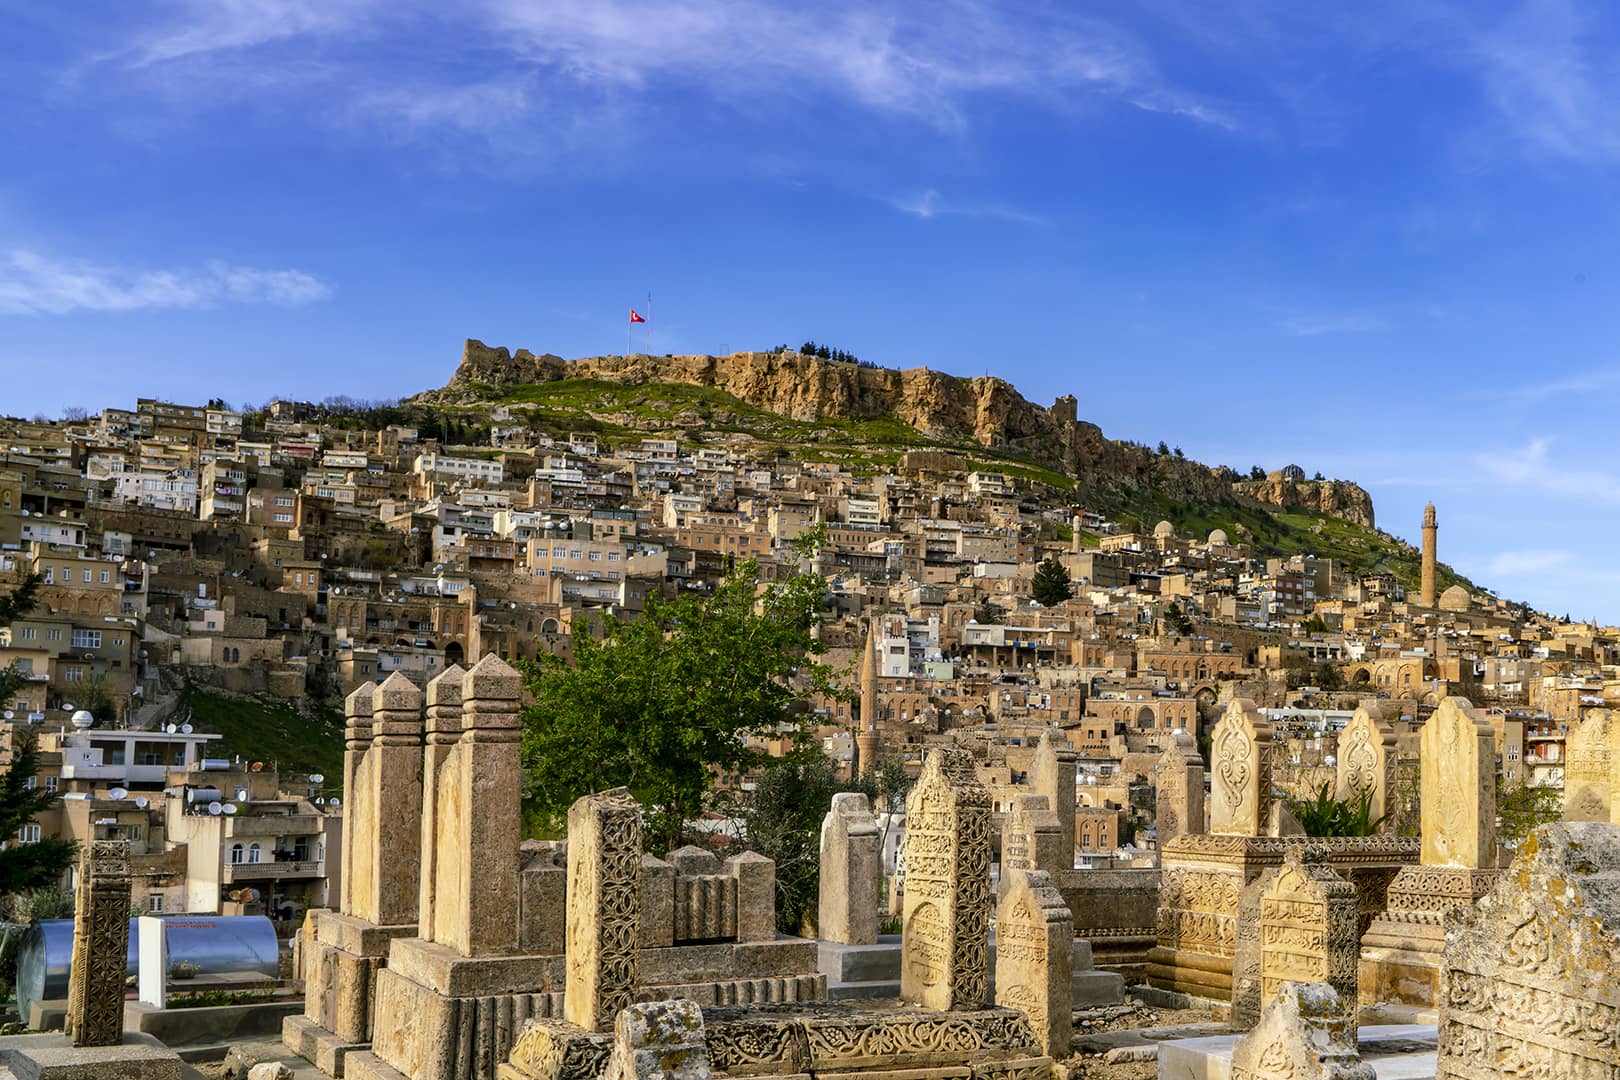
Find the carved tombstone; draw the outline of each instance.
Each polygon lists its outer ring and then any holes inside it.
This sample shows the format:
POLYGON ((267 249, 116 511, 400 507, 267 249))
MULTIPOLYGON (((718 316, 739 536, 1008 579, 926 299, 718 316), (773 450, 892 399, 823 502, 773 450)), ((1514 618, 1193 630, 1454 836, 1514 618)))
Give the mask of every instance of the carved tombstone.
POLYGON ((1359 1058, 1353 1034, 1345 1030, 1346 1005, 1332 987, 1323 983, 1287 983, 1267 1007, 1257 1027, 1234 1045, 1231 1066, 1232 1080, 1374 1080, 1374 1069, 1359 1058))
POLYGON ((880 834, 866 795, 847 791, 833 795, 831 809, 823 820, 820 837, 819 936, 825 940, 848 945, 874 945, 878 936, 878 896, 880 871, 880 834))
POLYGON ((1611 1077, 1620 1075, 1620 1044, 1616 1038, 1620 1000, 1620 828, 1604 823, 1581 822, 1544 825, 1525 843, 1511 868, 1479 902, 1449 915, 1439 1017, 1437 1080, 1482 1080, 1497 1077, 1611 1077))
POLYGON ((1368 798, 1371 820, 1385 819, 1379 831, 1391 832, 1395 827, 1394 802, 1397 783, 1398 753, 1396 733, 1385 717, 1382 707, 1375 703, 1361 705, 1339 735, 1337 747, 1337 796, 1340 800, 1353 802, 1368 798))
POLYGON ((1237 902, 1232 959, 1232 977, 1229 1019, 1234 1028, 1251 1029, 1259 1022, 1265 1000, 1262 994, 1262 939, 1261 908, 1263 898, 1276 881, 1281 868, 1273 866, 1243 886, 1237 902))
POLYGON ((1021 794, 1013 797, 1004 816, 1001 850, 1001 873, 997 894, 1004 897, 1015 871, 1041 870, 1050 873, 1069 868, 1063 856, 1065 842, 1057 816, 1051 811, 1046 795, 1021 794))
POLYGON ((1564 819, 1571 821, 1610 821, 1613 801, 1613 735, 1609 713, 1604 710, 1594 710, 1568 732, 1567 739, 1564 798, 1564 819))
POLYGON ((613 1025, 614 1043, 601 1077, 605 1080, 708 1080, 713 1076, 701 1010, 695 1002, 683 999, 632 1004, 617 1015, 613 1025))
POLYGON ((1074 940, 1072 912, 1044 870, 1013 870, 1002 879, 1009 885, 998 906, 996 926, 996 1004, 1020 1010, 1027 1015, 1043 1053, 1056 1058, 1067 1057, 1072 1033, 1072 967, 1074 940))
POLYGON ((371 739, 355 771, 344 835, 351 833, 351 914, 382 927, 416 923, 420 890, 421 846, 422 693, 397 670, 372 690, 371 739))
POLYGON ((982 1008, 987 1000, 988 970, 987 942, 989 913, 990 800, 986 790, 976 777, 971 756, 965 750, 946 748, 931 751, 907 802, 901 996, 908 1003, 937 1010, 982 1008))
POLYGON ((1485 868, 1496 865, 1495 757, 1494 735, 1490 725, 1464 698, 1447 697, 1425 723, 1421 733, 1421 860, 1423 865, 1485 868))
POLYGON ((122 1042, 129 925, 131 905, 129 847, 128 842, 96 840, 83 849, 79 864, 68 1002, 64 1029, 75 1047, 115 1046, 122 1042))
POLYGON ((1354 886, 1321 861, 1321 853, 1310 849, 1291 848, 1260 900, 1260 950, 1261 1002, 1275 1000, 1286 982, 1323 982, 1331 986, 1347 1009, 1346 1022, 1353 1046, 1358 995, 1359 933, 1358 902, 1354 886))
POLYGON ((1177 729, 1170 737, 1165 750, 1154 766, 1155 805, 1155 822, 1157 841, 1160 848, 1178 835, 1203 833, 1205 828, 1204 767, 1195 739, 1184 729, 1177 729))
POLYGON ((641 892, 640 869, 642 835, 639 806, 624 788, 579 798, 568 810, 567 938, 564 1013, 567 1020, 585 1030, 602 1031, 611 1028, 615 1016, 632 1002, 637 982, 637 950, 639 945, 641 892))
POLYGON ((1059 743, 1060 735, 1049 731, 1042 733, 1027 779, 1033 792, 1047 796, 1049 809, 1056 815, 1064 844, 1060 870, 1074 869, 1075 856, 1077 755, 1073 749, 1059 743))
POLYGON ((1271 821, 1271 757, 1272 727, 1250 700, 1241 698, 1233 701, 1212 732, 1210 833, 1260 837, 1266 834, 1271 821))

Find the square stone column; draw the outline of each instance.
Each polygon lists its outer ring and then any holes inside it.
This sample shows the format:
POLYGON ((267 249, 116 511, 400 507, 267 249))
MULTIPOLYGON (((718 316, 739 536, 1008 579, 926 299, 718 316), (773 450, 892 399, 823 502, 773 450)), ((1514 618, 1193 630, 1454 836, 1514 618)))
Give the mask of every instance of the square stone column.
POLYGON ((344 915, 352 914, 354 882, 353 872, 355 836, 353 825, 356 815, 354 803, 357 792, 356 774, 372 739, 373 686, 366 684, 353 691, 345 700, 345 748, 343 768, 344 825, 341 835, 341 874, 339 910, 344 915))
POLYGON ((437 878, 437 859, 440 775, 443 764, 459 741, 462 723, 462 682, 467 672, 459 665, 452 665, 427 684, 427 718, 425 727, 422 763, 421 863, 418 920, 425 933, 430 935, 434 924, 434 907, 437 878))
POLYGON ((1154 768, 1155 808, 1155 823, 1158 845, 1161 850, 1170 841, 1181 835, 1204 833, 1205 828, 1204 765, 1193 736, 1184 729, 1175 729, 1154 768))
POLYGON ((1037 745, 1028 780, 1034 793, 1046 796, 1049 808, 1056 816, 1064 845, 1061 865, 1053 869, 1074 869, 1077 754, 1063 740, 1063 735, 1049 730, 1043 733, 1037 745))
POLYGON ((122 1043, 129 923, 131 908, 129 842, 94 840, 81 851, 75 905, 75 918, 65 1030, 74 1047, 109 1047, 122 1043))
POLYGON ((880 873, 879 830, 865 794, 848 792, 835 794, 821 828, 818 930, 822 940, 848 945, 875 945, 878 937, 878 894, 880 873))
POLYGON ((351 914, 381 927, 416 923, 420 886, 422 723, 420 690, 398 671, 372 691, 371 741, 356 769, 344 836, 351 844, 350 890, 351 914))
POLYGON ((640 807, 624 788, 581 798, 570 807, 568 818, 567 948, 564 1013, 566 1020, 589 1031, 605 1031, 612 1027, 616 1015, 633 1001, 637 983, 637 953, 640 943, 640 869, 642 834, 640 807))
POLYGON ((976 776, 971 755, 961 749, 946 748, 930 751, 919 779, 907 799, 907 830, 905 838, 905 882, 902 957, 902 1000, 934 1010, 983 1008, 988 996, 988 954, 990 823, 990 796, 976 776))

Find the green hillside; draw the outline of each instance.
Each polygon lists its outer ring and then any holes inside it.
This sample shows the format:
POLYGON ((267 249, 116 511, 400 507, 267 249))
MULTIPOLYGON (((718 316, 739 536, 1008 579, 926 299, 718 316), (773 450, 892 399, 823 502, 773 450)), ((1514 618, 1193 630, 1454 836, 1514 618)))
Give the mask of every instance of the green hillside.
POLYGON ((340 710, 328 708, 313 716, 281 702, 255 698, 227 697, 195 684, 187 689, 186 700, 196 730, 224 735, 223 739, 209 748, 209 755, 270 763, 284 771, 321 773, 331 778, 341 777, 345 725, 340 710))

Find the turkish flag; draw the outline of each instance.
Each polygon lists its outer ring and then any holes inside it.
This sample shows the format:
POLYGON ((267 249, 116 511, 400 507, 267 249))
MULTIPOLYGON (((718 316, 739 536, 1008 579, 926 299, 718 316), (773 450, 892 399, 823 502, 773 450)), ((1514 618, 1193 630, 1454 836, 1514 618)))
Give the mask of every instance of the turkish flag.
POLYGON ((646 320, 632 308, 629 313, 629 321, 631 324, 640 323, 644 323, 646 320))

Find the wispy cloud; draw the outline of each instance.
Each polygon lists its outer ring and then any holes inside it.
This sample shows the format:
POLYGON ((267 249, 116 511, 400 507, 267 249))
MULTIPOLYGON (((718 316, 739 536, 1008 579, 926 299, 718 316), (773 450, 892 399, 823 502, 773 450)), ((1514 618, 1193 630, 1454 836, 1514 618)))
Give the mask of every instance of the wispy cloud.
POLYGON ((0 315, 59 315, 74 311, 122 312, 149 309, 201 309, 230 303, 299 306, 324 300, 332 293, 329 285, 313 275, 297 269, 262 269, 212 261, 200 268, 156 270, 106 266, 84 261, 57 258, 26 250, 12 250, 0 256, 0 315))
POLYGON ((1323 316, 1311 315, 1293 317, 1282 321, 1279 325, 1280 329, 1293 336, 1306 337, 1374 332, 1386 329, 1388 324, 1384 318, 1363 314, 1348 314, 1323 316))
POLYGON ((961 204, 948 201, 936 190, 928 189, 917 193, 888 200, 893 207, 903 213, 926 220, 944 217, 965 217, 998 219, 1019 224, 1032 225, 1048 224, 1046 219, 1011 208, 995 204, 975 205, 961 204))
POLYGON ((1541 575, 1567 567, 1575 558, 1571 552, 1563 550, 1531 550, 1499 552, 1488 562, 1488 570, 1493 576, 1510 577, 1541 575))
POLYGON ((1497 392, 1496 396, 1514 401, 1535 402, 1570 395, 1586 394, 1620 385, 1620 369, 1593 370, 1535 383, 1529 383, 1497 392))
POLYGON ((1474 455, 1474 465, 1498 483, 1531 490, 1544 494, 1620 505, 1620 476, 1607 472, 1554 461, 1548 452, 1553 440, 1547 437, 1531 439, 1524 447, 1486 452, 1474 455))

